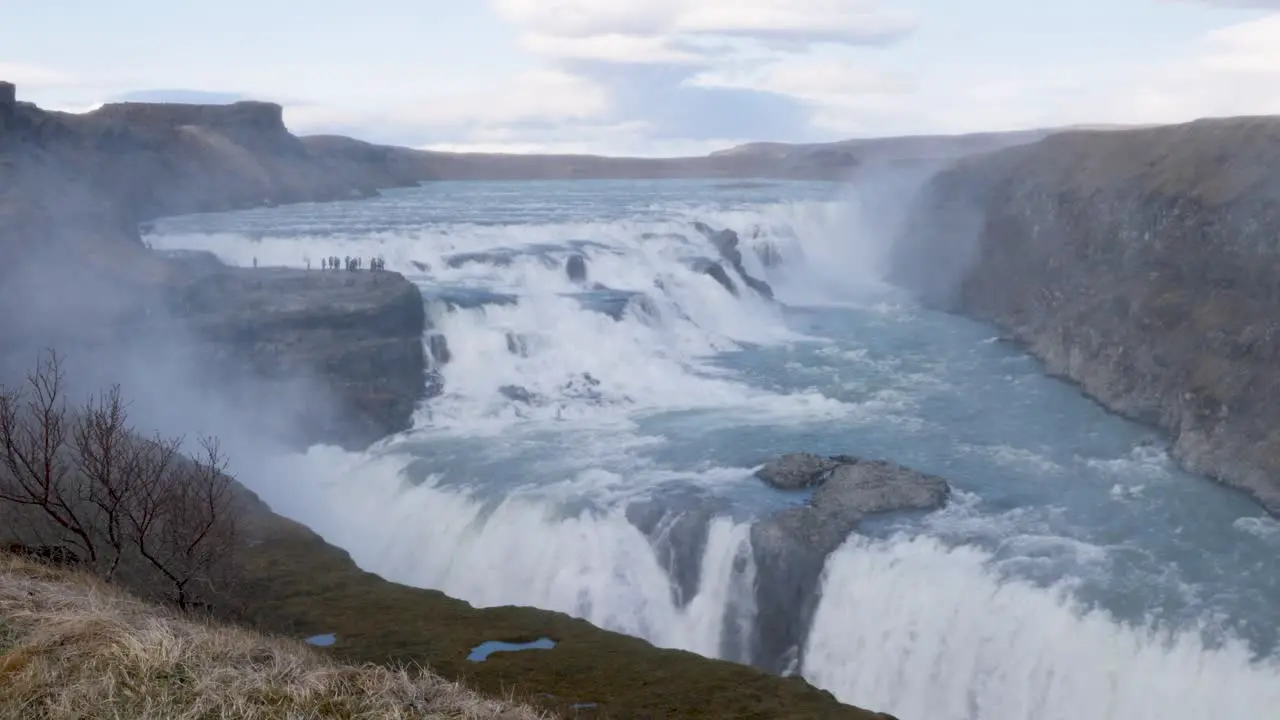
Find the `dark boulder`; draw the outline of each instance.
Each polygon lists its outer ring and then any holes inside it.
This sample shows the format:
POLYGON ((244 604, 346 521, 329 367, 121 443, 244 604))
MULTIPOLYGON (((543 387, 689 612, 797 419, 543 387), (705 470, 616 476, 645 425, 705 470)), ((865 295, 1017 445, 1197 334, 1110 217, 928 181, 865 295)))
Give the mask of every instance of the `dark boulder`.
POLYGON ((516 385, 506 385, 499 387, 498 392, 504 397, 514 402, 526 404, 532 404, 537 399, 537 395, 522 386, 516 385))
POLYGON ((694 226, 699 232, 711 242, 723 260, 729 264, 742 278, 745 284, 763 297, 772 300, 774 296, 771 286, 765 281, 754 277, 748 273, 743 264, 743 257, 739 248, 740 238, 735 231, 728 229, 716 231, 704 223, 695 221, 694 226))
POLYGON ((445 335, 434 333, 428 337, 428 351, 435 367, 443 366, 451 361, 452 357, 445 335))
POLYGON ((720 255, 736 269, 740 269, 742 265, 742 255, 738 247, 740 239, 737 233, 731 230, 726 229, 718 232, 710 238, 720 255))
POLYGON ((756 471, 755 476, 770 486, 785 490, 798 490, 817 486, 826 481, 829 472, 838 465, 839 461, 833 458, 826 458, 809 453, 789 453, 765 464, 760 470, 756 471))
POLYGON ((580 283, 586 281, 587 277, 587 269, 585 257, 579 254, 576 254, 569 257, 565 265, 566 273, 571 281, 580 283))
POLYGON ((691 268, 695 271, 709 276, 733 295, 738 296, 738 290, 736 285, 730 277, 724 267, 720 263, 713 261, 700 258, 691 263, 691 268))

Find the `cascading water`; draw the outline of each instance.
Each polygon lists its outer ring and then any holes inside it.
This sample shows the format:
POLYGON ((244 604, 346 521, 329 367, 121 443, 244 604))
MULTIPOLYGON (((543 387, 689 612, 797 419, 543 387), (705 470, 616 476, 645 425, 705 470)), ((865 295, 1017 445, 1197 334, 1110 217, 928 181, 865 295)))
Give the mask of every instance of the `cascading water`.
POLYGON ((783 452, 851 453, 889 459, 944 476, 959 490, 955 502, 939 514, 878 520, 828 559, 821 600, 803 651, 802 674, 848 701, 910 718, 1130 718, 1269 717, 1280 704, 1276 649, 1280 528, 1241 497, 1173 468, 1151 433, 1103 413, 977 324, 929 311, 876 282, 882 247, 864 241, 883 229, 825 184, 783 183, 750 188, 671 182, 439 183, 369 201, 175 218, 159 223, 156 247, 210 249, 229 263, 302 266, 306 258, 379 255, 422 288, 433 326, 444 392, 421 408, 415 429, 356 454, 322 446, 241 474, 275 508, 308 524, 369 569, 396 581, 438 589, 480 605, 521 603, 572 613, 605 627, 711 656, 747 661, 756 624, 753 586, 769 587, 751 560, 750 522, 799 500, 766 488, 750 477, 753 466, 783 452), (771 282, 781 303, 764 300, 731 271, 736 297, 698 268, 721 257, 693 220, 739 232, 745 272, 771 282), (574 254, 585 258, 586 281, 571 280, 564 267, 574 254))
POLYGON ((807 655, 809 679, 839 695, 906 717, 945 720, 1068 720, 1079 717, 1136 720, 1207 717, 1267 718, 1280 708, 1280 664, 1253 661, 1248 647, 1236 638, 1219 647, 1206 646, 1198 632, 1122 625, 1104 611, 1088 611, 1073 600, 1070 587, 1039 588, 1025 582, 999 578, 987 568, 992 556, 974 548, 948 548, 928 538, 878 542, 854 541, 830 558, 823 602, 813 624, 807 655))

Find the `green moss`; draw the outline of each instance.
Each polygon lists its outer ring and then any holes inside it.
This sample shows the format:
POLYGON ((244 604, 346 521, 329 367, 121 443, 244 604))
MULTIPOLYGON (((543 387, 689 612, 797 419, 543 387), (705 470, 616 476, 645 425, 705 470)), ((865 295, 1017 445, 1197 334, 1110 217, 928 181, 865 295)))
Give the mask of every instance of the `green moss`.
POLYGON ((322 633, 336 633, 338 640, 328 651, 345 661, 420 665, 491 695, 509 694, 568 717, 646 718, 813 718, 865 720, 884 716, 838 703, 831 694, 796 678, 780 678, 752 668, 681 651, 659 649, 642 640, 606 631, 563 614, 522 607, 476 608, 438 592, 397 585, 356 567, 348 555, 297 523, 265 513, 255 521, 257 539, 247 563, 247 581, 241 592, 249 608, 249 621, 263 629, 300 638, 322 633), (546 636, 558 642, 555 648, 533 652, 497 653, 481 664, 465 660, 472 647, 488 640, 529 641, 546 636), (570 707, 584 702, 597 704, 589 710, 570 707))

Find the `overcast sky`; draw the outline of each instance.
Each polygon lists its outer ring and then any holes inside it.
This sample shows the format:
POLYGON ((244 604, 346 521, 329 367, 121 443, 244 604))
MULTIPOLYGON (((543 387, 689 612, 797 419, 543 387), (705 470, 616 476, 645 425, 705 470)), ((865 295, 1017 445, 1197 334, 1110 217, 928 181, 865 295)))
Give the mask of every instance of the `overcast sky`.
POLYGON ((1065 124, 1171 122, 1211 115, 1280 113, 1280 0, 393 0, 226 0, 194 4, 167 0, 0 0, 0 78, 20 83, 20 98, 52 107, 77 110, 120 98, 231 100, 242 97, 279 101, 294 132, 340 132, 376 141, 434 148, 659 155, 699 153, 751 140, 814 141, 848 137, 1011 129, 1065 124))

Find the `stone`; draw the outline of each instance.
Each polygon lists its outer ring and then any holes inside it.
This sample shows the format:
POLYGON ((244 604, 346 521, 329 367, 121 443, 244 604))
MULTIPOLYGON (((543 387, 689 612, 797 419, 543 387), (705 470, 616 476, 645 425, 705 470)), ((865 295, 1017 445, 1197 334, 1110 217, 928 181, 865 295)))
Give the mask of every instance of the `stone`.
POLYGON ((587 269, 585 257, 580 254, 576 254, 569 257, 566 262, 565 267, 566 273, 571 281, 580 283, 586 281, 587 277, 587 269))
POLYGON ((776 488, 786 490, 794 490, 814 487, 825 482, 828 473, 838 465, 838 461, 808 453, 790 453, 782 456, 767 463, 755 473, 756 477, 776 488))
POLYGON ((772 672, 786 672, 802 665, 802 646, 818 603, 821 572, 830 553, 843 544, 866 515, 901 510, 930 510, 942 507, 950 497, 950 487, 943 479, 884 461, 866 460, 846 455, 823 457, 807 453, 789 454, 767 463, 756 476, 774 487, 789 490, 816 488, 806 505, 788 508, 752 525, 751 536, 758 576, 756 598, 758 623, 752 655, 754 664, 772 672))

